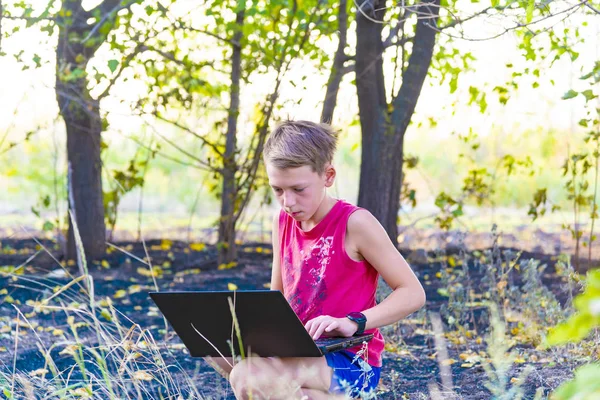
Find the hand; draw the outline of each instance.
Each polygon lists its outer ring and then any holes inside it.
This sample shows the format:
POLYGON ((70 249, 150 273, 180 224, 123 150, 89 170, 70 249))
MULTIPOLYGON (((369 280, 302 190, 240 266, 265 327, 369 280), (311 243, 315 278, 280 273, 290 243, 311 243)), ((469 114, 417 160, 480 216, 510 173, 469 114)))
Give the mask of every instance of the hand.
POLYGON ((353 336, 358 329, 358 324, 345 317, 343 318, 337 318, 326 315, 323 315, 315 318, 307 322, 305 326, 306 329, 313 339, 316 340, 321 336, 328 337, 334 336, 349 337, 353 336))

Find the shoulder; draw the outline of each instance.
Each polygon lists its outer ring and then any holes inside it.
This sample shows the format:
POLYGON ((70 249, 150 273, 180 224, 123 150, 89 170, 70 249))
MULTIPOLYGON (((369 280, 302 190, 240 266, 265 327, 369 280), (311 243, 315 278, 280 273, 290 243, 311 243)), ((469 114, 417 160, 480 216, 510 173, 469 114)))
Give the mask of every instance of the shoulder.
POLYGON ((357 261, 361 261, 365 259, 366 250, 370 248, 377 247, 377 243, 381 241, 380 232, 381 226, 378 221, 368 210, 360 208, 355 208, 348 218, 346 229, 346 237, 345 241, 346 251, 351 258, 357 261))
POLYGON ((371 236, 375 231, 379 231, 381 225, 377 219, 367 210, 362 208, 358 208, 358 209, 350 214, 347 224, 347 234, 353 238, 371 236))
POLYGON ((351 213, 348 219, 348 230, 360 230, 366 227, 375 226, 379 225, 378 220, 367 210, 362 208, 358 208, 351 213))

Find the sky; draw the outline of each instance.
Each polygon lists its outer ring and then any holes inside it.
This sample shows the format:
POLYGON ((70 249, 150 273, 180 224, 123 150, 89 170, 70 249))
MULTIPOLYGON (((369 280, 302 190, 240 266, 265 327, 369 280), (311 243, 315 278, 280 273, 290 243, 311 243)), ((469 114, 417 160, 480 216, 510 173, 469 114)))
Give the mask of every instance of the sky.
MULTIPOLYGON (((521 58, 517 47, 518 39, 512 32, 491 41, 459 41, 458 46, 462 52, 470 52, 477 58, 473 66, 474 71, 462 74, 456 94, 449 94, 447 85, 440 86, 432 80, 426 82, 419 100, 414 121, 426 121, 430 116, 438 121, 437 127, 427 130, 430 138, 448 135, 452 132, 466 132, 471 128, 483 136, 494 127, 509 131, 521 131, 543 127, 566 131, 571 130, 581 116, 581 98, 566 102, 559 98, 572 87, 577 88, 581 65, 590 66, 599 56, 600 24, 591 24, 582 30, 587 42, 577 47, 581 57, 574 63, 563 58, 550 69, 543 70, 538 89, 531 88, 532 78, 527 78, 505 107, 494 101, 492 92, 488 97, 488 111, 482 115, 476 107, 467 105, 469 86, 491 89, 497 85, 504 85, 513 71, 505 66, 513 62, 517 71, 521 58)), ((28 29, 2 41, 3 50, 9 54, 25 49, 25 54, 38 54, 43 61, 42 68, 21 71, 22 66, 12 57, 0 57, 0 70, 5 78, 0 83, 0 136, 9 130, 9 138, 17 138, 40 124, 51 123, 58 112, 54 91, 54 38, 49 39, 35 29, 28 29)), ((307 82, 305 91, 286 82, 281 90, 282 114, 298 119, 319 119, 327 75, 314 70, 307 82)), ((112 111, 114 120, 120 125, 131 124, 130 131, 140 125, 127 116, 128 110, 120 106, 119 100, 133 99, 146 89, 141 83, 131 80, 126 84, 116 84, 112 97, 103 103, 104 108, 112 111)), ((350 81, 353 77, 348 74, 340 90, 334 123, 346 128, 358 113, 355 89, 350 81)), ((267 75, 255 80, 242 94, 242 106, 249 110, 269 90, 271 77, 267 75)), ((472 37, 489 37, 503 27, 493 24, 489 19, 467 23, 466 32, 472 37)), ((293 81, 312 68, 304 62, 296 62, 288 75, 293 81)), ((102 48, 95 65, 105 65, 111 55, 102 48)), ((323 41, 323 46, 334 52, 336 43, 332 41, 323 41)), ((392 63, 386 63, 387 77, 391 76, 392 63)), ((354 32, 349 32, 349 41, 354 42, 354 32)), ((244 125, 242 116, 242 127, 249 127, 248 119, 244 125)))

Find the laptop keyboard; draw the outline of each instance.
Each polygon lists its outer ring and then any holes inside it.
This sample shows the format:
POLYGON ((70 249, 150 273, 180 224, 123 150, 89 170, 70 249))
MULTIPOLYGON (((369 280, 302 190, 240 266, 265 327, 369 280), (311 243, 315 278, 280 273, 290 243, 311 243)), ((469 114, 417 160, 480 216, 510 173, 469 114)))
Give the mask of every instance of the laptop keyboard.
POLYGON ((350 338, 320 338, 315 341, 315 342, 318 346, 329 346, 346 341, 350 338))

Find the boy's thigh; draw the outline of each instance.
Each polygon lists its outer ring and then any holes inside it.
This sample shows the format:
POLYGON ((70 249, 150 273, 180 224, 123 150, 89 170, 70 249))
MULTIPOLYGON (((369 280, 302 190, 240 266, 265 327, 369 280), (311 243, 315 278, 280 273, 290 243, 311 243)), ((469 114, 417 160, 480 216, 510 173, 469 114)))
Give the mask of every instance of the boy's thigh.
POLYGON ((333 371, 328 365, 324 357, 290 358, 272 358, 250 357, 237 364, 233 369, 231 379, 236 379, 255 381, 261 386, 270 385, 276 386, 280 382, 292 382, 300 388, 314 389, 327 392, 330 388, 333 371))

